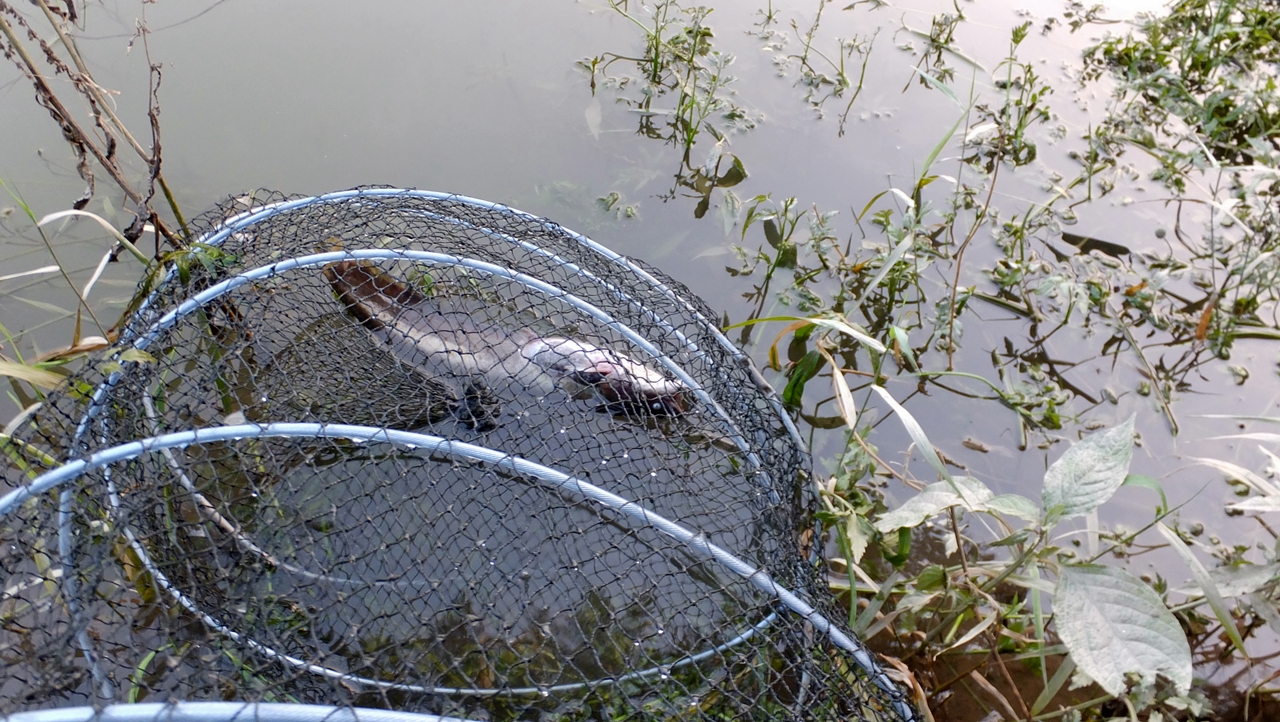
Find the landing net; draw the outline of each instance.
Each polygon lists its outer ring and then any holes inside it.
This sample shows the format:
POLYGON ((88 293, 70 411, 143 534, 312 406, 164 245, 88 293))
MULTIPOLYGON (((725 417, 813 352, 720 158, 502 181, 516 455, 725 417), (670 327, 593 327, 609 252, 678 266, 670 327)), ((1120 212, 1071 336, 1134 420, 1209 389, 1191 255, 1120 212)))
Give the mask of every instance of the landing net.
POLYGON ((191 245, 147 279, 112 351, 92 361, 7 433, 7 495, 0 499, 0 660, 0 713, 111 702, 227 699, 389 709, 478 720, 850 720, 911 720, 913 712, 867 650, 848 632, 813 563, 815 498, 802 442, 789 417, 749 361, 715 328, 715 314, 685 288, 657 271, 545 220, 487 202, 430 192, 367 188, 302 199, 262 193, 229 200, 195 221, 191 245))

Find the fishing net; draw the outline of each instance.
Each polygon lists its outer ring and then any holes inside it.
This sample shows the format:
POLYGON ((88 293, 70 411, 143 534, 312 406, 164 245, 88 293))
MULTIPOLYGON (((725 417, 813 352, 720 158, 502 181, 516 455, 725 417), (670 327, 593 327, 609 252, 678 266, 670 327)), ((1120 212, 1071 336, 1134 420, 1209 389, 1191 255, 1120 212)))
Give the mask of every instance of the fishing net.
POLYGON ((308 199, 261 193, 229 200, 192 223, 192 243, 146 280, 114 346, 6 432, 8 495, 0 500, 0 660, 0 713, 115 700, 221 699, 376 707, 483 720, 726 719, 911 720, 904 698, 859 643, 828 620, 840 618, 814 565, 813 488, 799 435, 769 387, 713 324, 714 314, 677 282, 552 223, 482 201, 426 192, 365 188, 308 199))

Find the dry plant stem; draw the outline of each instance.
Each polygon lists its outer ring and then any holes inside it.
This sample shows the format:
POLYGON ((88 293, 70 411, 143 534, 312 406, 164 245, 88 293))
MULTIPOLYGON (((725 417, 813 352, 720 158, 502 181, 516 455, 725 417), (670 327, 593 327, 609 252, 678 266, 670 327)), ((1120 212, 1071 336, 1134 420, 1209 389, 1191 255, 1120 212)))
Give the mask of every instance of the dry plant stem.
POLYGON ((1129 329, 1121 314, 1117 313, 1108 302, 1106 307, 1117 321, 1117 325, 1127 341, 1139 358, 1152 382, 1152 387, 1160 404, 1161 408, 1169 423, 1174 437, 1179 433, 1179 427, 1171 408, 1169 400, 1157 374, 1129 329))
MULTIPOLYGON (((36 0, 67 51, 81 76, 77 85, 84 92, 93 96, 96 105, 139 157, 153 169, 152 179, 159 184, 172 212, 185 233, 189 234, 185 220, 168 185, 159 169, 160 163, 157 111, 154 102, 158 83, 152 86, 148 112, 153 130, 153 149, 150 153, 143 148, 114 111, 111 104, 102 92, 101 86, 96 82, 80 54, 73 38, 66 34, 60 20, 44 0, 36 0)), ((150 67, 155 71, 155 66, 150 57, 145 28, 141 28, 146 56, 150 67)))
MULTIPOLYGON (((136 203, 141 201, 141 197, 129 184, 115 165, 90 138, 74 119, 72 115, 52 91, 44 77, 19 41, 7 19, 0 12, 0 29, 23 62, 28 76, 36 86, 37 91, 46 102, 50 104, 58 115, 58 119, 68 127, 79 141, 83 143, 126 194, 136 203)), ((7 4, 0 0, 0 10, 11 10, 7 4)))
MULTIPOLYGON (((76 121, 71 113, 53 91, 46 79, 15 33, 5 14, 18 15, 6 1, 0 0, 0 30, 22 62, 22 69, 35 86, 41 100, 70 135, 72 140, 88 150, 133 203, 140 204, 144 202, 143 196, 131 186, 110 153, 103 151, 89 134, 76 121)), ((112 124, 122 128, 123 124, 111 112, 97 85, 87 75, 71 40, 64 34, 56 20, 56 15, 51 15, 56 32, 81 72, 80 77, 71 79, 90 102, 99 128, 107 132, 96 109, 103 108, 112 124)), ((151 221, 160 233, 171 239, 173 235, 153 212, 151 221)), ((146 155, 127 132, 123 131, 130 142, 146 161, 146 155)), ((43 1, 36 1, 49 14, 48 7, 43 1)), ((116 142, 108 134, 112 147, 116 142)))
POLYGON ((95 111, 100 110, 123 137, 143 161, 150 163, 151 157, 140 145, 112 109, 110 104, 83 61, 72 38, 66 34, 56 14, 52 12, 45 0, 35 0, 36 4, 44 11, 45 16, 63 44, 80 74, 79 78, 71 78, 86 94, 92 95, 96 103, 95 111))
MULTIPOLYGON (((45 245, 62 275, 75 295, 79 304, 88 313, 103 336, 107 336, 107 331, 96 316, 87 301, 74 283, 47 237, 42 230, 37 229, 45 245)), ((80 344, 78 319, 73 345, 80 344)))
POLYGON ((999 690, 975 670, 969 674, 969 680, 978 686, 986 695, 990 699, 996 702, 1008 719, 1012 720, 1025 719, 1017 714, 1013 709, 1010 703, 999 690))
POLYGON ((991 204, 1000 167, 998 160, 993 169, 991 178, 988 188, 988 195, 968 234, 957 250, 954 276, 950 294, 949 307, 947 357, 948 361, 947 370, 954 371, 953 356, 955 347, 954 336, 954 322, 956 314, 956 303, 959 280, 965 252, 984 221, 991 204))
POLYGON ((879 457, 877 453, 868 445, 856 431, 851 429, 851 434, 856 441, 863 450, 871 458, 883 469, 903 483, 914 490, 918 491, 924 488, 924 485, 917 481, 909 479, 889 465, 889 464, 879 457))
MULTIPOLYGON (((152 193, 154 193, 154 184, 158 183, 174 216, 182 229, 185 238, 191 238, 190 230, 170 189, 161 172, 162 155, 161 150, 161 137, 159 119, 160 110, 158 94, 162 78, 160 65, 154 62, 150 54, 149 43, 149 30, 145 23, 145 5, 143 8, 144 18, 137 29, 142 38, 145 55, 149 69, 148 117, 152 132, 152 193)), ((152 211, 152 220, 156 228, 160 228, 158 216, 152 211)), ((173 243, 181 247, 170 233, 166 235, 173 243)))
MULTIPOLYGON (((957 673, 949 679, 932 687, 930 692, 935 695, 947 690, 987 664, 985 661, 978 663, 969 669, 962 672, 957 673)), ((953 667, 951 671, 955 671, 953 667)))
POLYGON ((1002 655, 998 652, 999 635, 989 629, 987 634, 990 639, 989 648, 1003 679, 1012 691, 1020 713, 1015 719, 1026 719, 1030 717, 1030 711, 1025 702, 1018 687, 1015 683, 1003 660, 1002 655))

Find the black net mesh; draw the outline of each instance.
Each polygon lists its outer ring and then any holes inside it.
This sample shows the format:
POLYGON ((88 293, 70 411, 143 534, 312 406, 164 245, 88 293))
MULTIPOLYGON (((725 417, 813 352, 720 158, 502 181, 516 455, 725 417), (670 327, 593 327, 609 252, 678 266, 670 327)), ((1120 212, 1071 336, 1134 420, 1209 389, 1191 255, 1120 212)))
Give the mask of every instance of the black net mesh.
POLYGON ((40 478, 51 484, 1 501, 0 712, 115 700, 220 699, 382 707, 484 720, 749 719, 902 720, 912 713, 866 651, 826 625, 833 612, 812 563, 812 493, 801 443, 768 387, 708 320, 715 316, 679 283, 546 221, 470 199, 391 189, 362 189, 306 200, 261 193, 230 200, 194 222, 195 243, 153 276, 115 346, 8 431, 6 483, 12 491, 40 478))

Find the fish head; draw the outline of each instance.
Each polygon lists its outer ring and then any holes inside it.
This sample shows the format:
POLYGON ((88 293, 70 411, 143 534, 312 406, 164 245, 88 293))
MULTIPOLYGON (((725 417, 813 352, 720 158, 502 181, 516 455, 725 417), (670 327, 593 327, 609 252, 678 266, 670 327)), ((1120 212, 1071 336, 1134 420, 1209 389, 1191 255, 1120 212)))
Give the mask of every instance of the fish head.
POLYGON ((682 382, 668 379, 658 372, 624 355, 575 340, 563 338, 545 338, 537 340, 526 357, 555 375, 575 385, 591 389, 612 407, 629 412, 642 411, 661 416, 680 416, 692 407, 692 393, 682 382))

